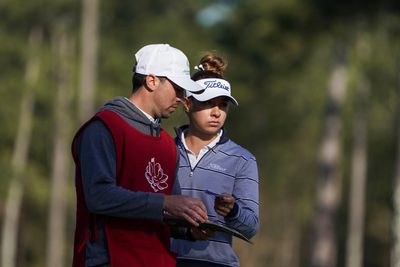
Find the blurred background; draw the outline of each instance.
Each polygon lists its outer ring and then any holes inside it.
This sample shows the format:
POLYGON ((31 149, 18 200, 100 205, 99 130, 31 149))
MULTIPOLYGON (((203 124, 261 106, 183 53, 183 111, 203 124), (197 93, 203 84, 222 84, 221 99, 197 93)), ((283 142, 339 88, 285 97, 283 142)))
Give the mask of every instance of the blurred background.
MULTIPOLYGON (((265 1, 245 0, 168 0, 107 1, 91 0, 27 0, 23 1, 1 0, 0 5, 0 173, 1 267, 71 266, 75 217, 74 169, 70 152, 70 145, 74 132, 101 104, 117 95, 129 96, 135 52, 144 45, 151 43, 168 43, 186 52, 193 67, 206 52, 214 52, 228 60, 226 75, 233 87, 233 94, 240 104, 238 108, 232 108, 226 126, 232 139, 248 149, 257 157, 259 172, 261 228, 252 246, 236 238, 234 245, 243 266, 290 267, 310 266, 315 267, 369 267, 400 266, 400 156, 400 0, 271 0, 265 1)), ((173 136, 173 127, 187 122, 181 109, 162 124, 173 136)))

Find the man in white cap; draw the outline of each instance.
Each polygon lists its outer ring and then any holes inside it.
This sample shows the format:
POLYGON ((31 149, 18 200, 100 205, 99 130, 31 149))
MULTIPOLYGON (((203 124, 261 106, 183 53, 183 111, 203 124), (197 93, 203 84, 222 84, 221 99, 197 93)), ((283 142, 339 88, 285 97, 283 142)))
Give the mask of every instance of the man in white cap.
POLYGON ((155 266, 170 267, 175 266, 175 257, 169 252, 170 230, 163 222, 164 213, 182 217, 194 226, 207 220, 207 212, 203 203, 195 198, 180 195, 179 185, 175 178, 178 159, 175 144, 172 138, 160 128, 160 119, 169 117, 182 100, 185 91, 195 92, 203 89, 190 78, 188 58, 179 50, 166 44, 152 44, 141 48, 136 54, 136 63, 132 80, 133 90, 129 98, 118 97, 108 102, 87 122, 77 131, 72 144, 72 151, 76 169, 77 206, 73 266, 116 266, 120 267, 131 266, 155 266))

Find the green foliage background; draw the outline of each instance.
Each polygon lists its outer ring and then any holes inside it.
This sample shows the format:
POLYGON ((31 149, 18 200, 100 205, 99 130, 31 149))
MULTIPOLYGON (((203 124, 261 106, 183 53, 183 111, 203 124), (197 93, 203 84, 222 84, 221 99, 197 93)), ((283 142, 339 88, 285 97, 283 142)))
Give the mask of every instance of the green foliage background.
MULTIPOLYGON (((226 126, 231 138, 257 155, 260 173, 261 229, 255 240, 256 246, 249 248, 240 243, 235 245, 241 256, 243 266, 283 266, 283 258, 294 255, 293 265, 305 266, 309 263, 310 251, 309 245, 314 208, 316 180, 318 176, 317 159, 326 105, 326 93, 336 47, 344 47, 347 57, 349 80, 343 117, 342 141, 344 154, 341 163, 344 178, 341 208, 337 222, 339 251, 338 266, 344 266, 348 192, 352 138, 352 120, 354 113, 354 91, 358 84, 358 77, 363 74, 370 84, 370 96, 368 102, 368 176, 366 205, 367 209, 364 248, 364 267, 388 266, 391 241, 392 197, 394 166, 399 105, 400 71, 400 2, 394 0, 374 1, 338 0, 301 0, 237 1, 143 0, 139 1, 100 1, 100 33, 96 106, 117 95, 129 96, 134 52, 147 43, 168 43, 181 49, 187 54, 192 66, 208 51, 214 51, 226 58, 229 63, 226 75, 233 86, 233 92, 241 106, 232 110, 226 126), (367 54, 361 53, 356 44, 361 35, 369 46, 367 54), (205 25, 214 19, 219 19, 215 24, 205 25), (295 233, 288 237, 285 233, 295 233), (217 13, 210 15, 210 10, 217 13)), ((81 16, 81 2, 76 0, 28 0, 21 2, 2 0, 0 4, 0 86, 1 94, 0 117, 0 218, 4 217, 4 202, 9 184, 11 156, 15 139, 21 97, 26 87, 24 79, 28 51, 27 42, 29 32, 35 27, 43 28, 44 38, 42 46, 36 50, 42 61, 39 84, 36 89, 33 137, 30 149, 20 230, 18 257, 19 266, 44 266, 46 252, 47 216, 54 121, 54 105, 57 63, 52 39, 57 31, 66 32, 73 45, 71 60, 73 65, 74 103, 69 113, 74 123, 74 129, 78 128, 76 101, 79 79, 81 16)), ((74 187, 72 163, 71 173, 66 191, 68 202, 67 242, 65 263, 70 265, 74 224, 74 187)), ((186 122, 183 112, 179 111, 169 120, 164 122, 164 127, 173 135, 172 128, 186 122)))

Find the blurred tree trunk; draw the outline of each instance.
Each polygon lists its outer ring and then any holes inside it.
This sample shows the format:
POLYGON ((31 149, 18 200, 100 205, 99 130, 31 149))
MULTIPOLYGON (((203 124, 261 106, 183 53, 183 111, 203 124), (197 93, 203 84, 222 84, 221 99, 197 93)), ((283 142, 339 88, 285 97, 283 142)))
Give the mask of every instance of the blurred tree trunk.
MULTIPOLYGON (((391 251, 391 267, 400 267, 400 116, 397 119, 397 152, 396 150, 397 155, 395 163, 394 185, 393 200, 393 204, 394 210, 392 227, 393 243, 391 251)), ((397 101, 397 110, 398 108, 397 114, 400 114, 400 101, 397 101)), ((400 87, 400 74, 399 76, 399 89, 400 87)))
MULTIPOLYGON (((346 267, 363 267, 363 249, 364 220, 365 212, 365 193, 367 174, 367 106, 370 84, 365 78, 363 74, 361 74, 360 83, 355 93, 355 113, 353 121, 353 146, 351 168, 351 184, 349 198, 349 218, 347 240, 346 267)), ((357 50, 361 58, 368 54, 368 44, 360 37, 357 46, 357 50)), ((360 65, 359 68, 363 69, 360 65)))
POLYGON ((337 247, 335 225, 335 220, 338 206, 340 201, 341 187, 341 170, 340 165, 341 147, 340 136, 342 123, 341 116, 341 112, 343 100, 346 91, 347 81, 347 67, 345 61, 345 51, 339 50, 335 57, 335 61, 328 88, 327 110, 325 123, 320 150, 319 167, 321 172, 318 181, 316 191, 317 196, 316 201, 316 212, 313 233, 313 240, 311 256, 311 267, 332 267, 336 266, 337 247))
MULTIPOLYGON (((347 267, 362 267, 363 249, 364 217, 365 211, 365 191, 367 164, 367 140, 366 117, 366 108, 365 103, 359 103, 353 125, 354 136, 353 139, 354 144, 352 157, 351 184, 349 199, 349 222, 347 240, 347 267)), ((367 97, 368 85, 363 83, 356 97, 361 102, 365 102, 367 97)))
POLYGON ((82 124, 94 111, 94 101, 97 76, 97 61, 98 39, 98 26, 99 0, 83 0, 81 46, 81 71, 80 76, 79 119, 82 124))
POLYGON ((29 53, 27 61, 27 65, 25 79, 25 86, 22 98, 21 103, 16 139, 13 152, 11 165, 12 173, 8 194, 5 205, 5 213, 2 232, 2 262, 1 266, 6 267, 11 267, 16 266, 16 262, 18 233, 20 214, 24 191, 25 175, 32 128, 35 95, 34 91, 39 78, 40 68, 40 47, 42 40, 42 32, 41 28, 33 28, 30 33, 29 40, 29 53))
POLYGON ((69 146, 69 140, 71 125, 70 115, 71 93, 71 75, 72 71, 71 66, 71 53, 72 55, 71 43, 65 29, 56 31, 54 43, 57 56, 55 57, 57 66, 56 71, 58 87, 54 108, 55 120, 55 126, 53 146, 53 159, 51 177, 51 182, 49 206, 48 231, 47 238, 47 267, 60 267, 64 266, 65 223, 66 211, 66 179, 68 175, 70 167, 69 146))

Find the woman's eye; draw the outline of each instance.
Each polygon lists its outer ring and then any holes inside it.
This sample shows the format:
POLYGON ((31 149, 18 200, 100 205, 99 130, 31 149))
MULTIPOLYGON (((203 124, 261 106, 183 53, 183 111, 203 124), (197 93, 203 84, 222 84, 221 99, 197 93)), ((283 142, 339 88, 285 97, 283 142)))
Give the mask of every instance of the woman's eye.
POLYGON ((199 106, 206 107, 208 107, 212 105, 212 102, 210 101, 205 101, 201 102, 198 102, 199 106))

